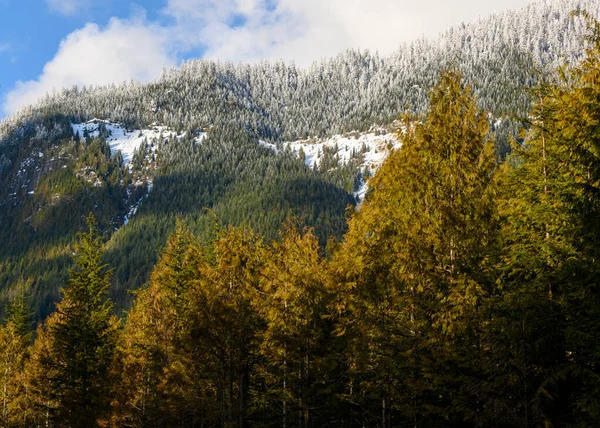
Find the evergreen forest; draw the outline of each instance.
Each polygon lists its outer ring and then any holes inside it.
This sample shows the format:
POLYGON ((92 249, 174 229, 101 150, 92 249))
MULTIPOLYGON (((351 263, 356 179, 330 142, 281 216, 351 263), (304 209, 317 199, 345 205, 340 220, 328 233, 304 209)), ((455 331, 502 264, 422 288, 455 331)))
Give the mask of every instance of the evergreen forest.
POLYGON ((0 150, 0 290, 5 303, 0 330, 0 427, 267 427, 592 427, 600 425, 600 24, 591 11, 573 11, 568 22, 584 27, 579 56, 542 64, 549 70, 524 69, 531 77, 506 92, 467 73, 454 62, 436 64, 423 99, 390 119, 387 104, 374 104, 371 92, 341 114, 335 105, 319 109, 320 93, 326 106, 332 87, 279 110, 251 92, 263 93, 253 82, 224 96, 220 88, 256 79, 265 67, 303 85, 317 74, 290 77, 293 66, 261 64, 256 69, 201 62, 186 64, 149 86, 131 84, 120 100, 116 88, 73 89, 53 96, 2 123, 0 150), (286 140, 366 128, 375 122, 393 126, 401 147, 391 150, 384 164, 368 182, 369 191, 360 209, 355 209, 352 184, 361 173, 351 166, 311 169, 281 143, 286 140), (99 136, 72 134, 72 122, 111 115, 129 128, 150 126, 159 114, 173 132, 137 147, 130 164, 111 152, 105 125, 99 124, 99 136), (151 103, 136 91, 173 97, 188 84, 173 84, 173 92, 155 88, 203 67, 214 71, 198 73, 213 89, 202 89, 206 97, 180 97, 180 107, 171 99, 151 103), (284 115, 306 109, 306 129, 284 115), (511 99, 494 105, 496 89, 511 99), (260 138, 274 142, 277 152, 257 143, 260 138), (193 136, 206 131, 201 144, 193 136), (206 103, 203 110, 186 103, 206 103), (248 89, 247 98, 232 97, 248 89))
POLYGON ((347 231, 347 206, 363 202, 354 199, 357 187, 375 172, 359 168, 361 152, 349 163, 341 165, 336 151, 323 151, 319 168, 303 165, 303 154, 285 150, 293 140, 317 141, 339 133, 393 132, 401 125, 395 121, 400 113, 425 114, 429 104, 428 90, 437 82, 441 69, 457 69, 471 90, 478 107, 486 111, 497 163, 504 162, 513 139, 522 144, 536 97, 530 89, 551 79, 560 64, 576 64, 585 54, 586 19, 569 14, 573 10, 587 10, 592 17, 600 18, 600 4, 595 0, 536 0, 519 10, 492 15, 447 30, 434 40, 422 39, 400 46, 394 54, 384 57, 374 52, 350 50, 302 69, 292 63, 270 62, 237 65, 203 60, 189 60, 150 83, 126 82, 109 86, 64 88, 0 121, 0 318, 6 315, 9 300, 16 294, 19 282, 29 282, 34 322, 44 321, 54 310, 71 267, 77 232, 85 229, 85 217, 93 211, 105 246, 103 261, 114 268, 109 295, 119 316, 131 307, 134 291, 146 284, 170 234, 179 215, 205 246, 214 239, 214 225, 249 227, 269 240, 276 239, 283 221, 291 216, 313 229, 323 247, 331 236, 340 241, 347 231), (109 123, 118 124, 130 134, 152 129, 162 130, 139 146, 129 162, 109 147, 111 138, 109 123), (76 132, 73 126, 90 121, 98 123, 97 133, 76 132), (261 140, 279 149, 277 153, 260 144, 261 140))

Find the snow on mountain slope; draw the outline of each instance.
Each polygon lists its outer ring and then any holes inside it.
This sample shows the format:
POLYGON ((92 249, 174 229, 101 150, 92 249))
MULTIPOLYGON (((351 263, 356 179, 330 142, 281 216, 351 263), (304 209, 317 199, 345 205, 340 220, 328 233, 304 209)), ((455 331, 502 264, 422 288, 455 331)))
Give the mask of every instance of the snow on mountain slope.
POLYGON ((356 159, 356 165, 362 171, 361 184, 353 191, 359 206, 363 203, 368 186, 368 178, 374 175, 383 163, 391 150, 398 149, 401 145, 396 134, 383 129, 372 132, 364 133, 353 132, 342 135, 335 135, 326 139, 310 139, 291 142, 285 144, 299 156, 304 158, 305 164, 312 168, 319 168, 326 154, 333 157, 338 165, 345 165, 356 159))
MULTIPOLYGON (((120 151, 125 164, 129 163, 133 156, 134 151, 140 146, 145 139, 149 142, 159 139, 161 135, 166 136, 174 132, 167 127, 159 125, 155 125, 150 129, 135 129, 128 131, 123 125, 100 119, 93 119, 85 123, 77 124, 71 124, 74 134, 78 133, 83 139, 86 134, 91 138, 100 136, 103 127, 106 131, 106 140, 109 144, 111 148, 111 153, 114 154, 120 151)), ((204 139, 206 133, 199 133, 195 140, 198 143, 204 139)), ((186 134, 176 135, 178 139, 183 137, 186 134)))
MULTIPOLYGON (((71 127, 74 135, 79 135, 84 141, 88 138, 93 138, 104 135, 111 150, 111 155, 121 152, 124 164, 128 165, 130 171, 133 171, 131 161, 136 150, 146 141, 149 145, 147 149, 151 152, 156 150, 159 144, 169 137, 179 139, 184 137, 185 133, 177 135, 169 127, 155 124, 148 129, 136 129, 128 130, 124 125, 100 119, 93 119, 87 122, 76 124, 71 122, 71 127)), ((141 170, 134 174, 132 187, 146 186, 147 190, 145 194, 140 197, 135 198, 131 188, 128 189, 125 204, 129 208, 123 219, 123 224, 127 224, 136 213, 142 203, 152 190, 153 183, 150 171, 156 168, 156 164, 148 164, 141 170)), ((198 144, 206 137, 206 133, 200 132, 193 140, 198 144)), ((101 182, 96 178, 94 185, 102 186, 101 182)), ((150 156, 146 154, 145 162, 149 162, 150 156)))
POLYGON ((324 140, 319 140, 309 139, 292 142, 287 144, 296 154, 300 153, 301 148, 305 155, 305 163, 311 167, 319 167, 322 159, 325 147, 334 150, 334 155, 338 156, 340 164, 345 164, 362 154, 364 155, 364 160, 360 163, 361 169, 366 167, 375 170, 379 168, 387 156, 391 149, 399 148, 400 144, 395 134, 391 133, 373 132, 360 134, 355 132, 343 135, 336 135, 324 140))
MULTIPOLYGON (((378 129, 367 133, 352 132, 341 135, 335 135, 326 139, 317 139, 313 138, 283 143, 284 148, 291 150, 304 159, 305 164, 312 168, 321 168, 324 159, 328 157, 329 165, 333 164, 333 168, 353 162, 355 167, 361 171, 360 185, 353 192, 359 206, 363 202, 368 186, 368 178, 375 174, 391 150, 396 149, 401 145, 395 133, 390 132, 385 129, 378 129)), ((100 119, 93 119, 87 122, 71 125, 74 134, 78 134, 83 139, 97 137, 104 134, 113 155, 120 150, 125 164, 130 163, 136 150, 144 140, 150 143, 174 134, 172 130, 165 126, 155 124, 149 129, 137 129, 129 130, 123 125, 100 119)), ((277 145, 263 141, 259 141, 260 145, 271 149, 279 153, 277 145)), ((199 133, 195 140, 198 144, 206 137, 206 133, 199 133)), ((186 135, 182 134, 174 136, 179 139, 186 135)), ((148 177, 145 181, 150 184, 152 180, 148 177)), ((134 209, 127 217, 136 213, 134 209)))

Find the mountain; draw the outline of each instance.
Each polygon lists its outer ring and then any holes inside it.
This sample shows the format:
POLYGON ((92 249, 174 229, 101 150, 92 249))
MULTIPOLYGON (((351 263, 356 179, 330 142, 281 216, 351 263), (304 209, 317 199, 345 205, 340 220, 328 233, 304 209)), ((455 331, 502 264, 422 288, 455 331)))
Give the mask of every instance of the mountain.
POLYGON ((290 213, 314 228, 323 244, 331 236, 340 238, 346 230, 346 208, 364 197, 366 181, 396 142, 381 145, 381 135, 393 134, 396 115, 407 109, 419 113, 427 109, 428 91, 444 67, 457 67, 471 86, 480 106, 488 110, 496 139, 496 156, 501 160, 509 150, 509 137, 517 134, 531 106, 530 88, 563 61, 572 62, 582 57, 585 26, 580 18, 570 18, 570 10, 584 9, 600 17, 600 4, 593 0, 536 1, 524 8, 487 17, 449 29, 434 40, 421 39, 400 47, 395 54, 385 58, 370 52, 348 51, 304 69, 281 62, 235 65, 201 60, 186 61, 178 69, 168 70, 155 82, 63 89, 1 121, 0 132, 0 300, 5 301, 20 278, 31 282, 37 320, 51 312, 68 272, 76 233, 84 227, 86 214, 95 212, 106 244, 105 261, 115 268, 111 295, 120 309, 128 307, 132 299, 129 292, 145 282, 178 215, 184 219, 193 231, 209 241, 215 230, 225 224, 248 225, 269 238, 276 238, 278 228, 290 213), (368 160, 377 158, 373 168, 365 170, 368 160))
POLYGON ((210 239, 215 228, 215 217, 227 224, 246 224, 272 237, 288 215, 292 214, 316 228, 322 236, 340 236, 345 230, 345 208, 354 202, 352 195, 334 183, 334 179, 305 166, 292 152, 277 154, 248 136, 246 132, 216 125, 203 135, 179 134, 160 127, 141 130, 126 130, 123 126, 99 121, 74 125, 65 118, 52 117, 49 121, 56 133, 38 139, 43 126, 24 133, 16 167, 4 182, 1 217, 2 265, 2 283, 5 296, 20 278, 34 278, 33 291, 37 317, 42 318, 50 312, 58 295, 58 285, 64 282, 71 256, 73 238, 83 225, 85 213, 94 212, 107 242, 106 260, 115 270, 112 298, 125 308, 132 297, 127 292, 145 282, 157 256, 178 216, 183 217, 193 230, 210 239), (111 147, 137 142, 141 144, 127 156, 111 152, 111 147))

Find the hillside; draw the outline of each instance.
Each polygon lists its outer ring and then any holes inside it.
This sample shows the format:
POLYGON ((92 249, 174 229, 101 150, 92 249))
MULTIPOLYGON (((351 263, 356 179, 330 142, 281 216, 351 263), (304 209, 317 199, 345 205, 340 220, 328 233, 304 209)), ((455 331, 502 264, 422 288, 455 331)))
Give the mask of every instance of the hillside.
MULTIPOLYGON (((522 145, 516 145, 508 161, 498 166, 488 114, 477 107, 475 98, 457 71, 445 70, 432 90, 426 115, 404 114, 399 119, 401 148, 391 151, 379 167, 380 150, 395 143, 384 133, 335 135, 328 140, 274 144, 261 140, 244 143, 243 156, 260 167, 235 170, 239 174, 274 167, 253 151, 270 159, 290 159, 311 177, 332 178, 349 164, 379 168, 367 183, 371 190, 361 208, 349 218, 343 239, 324 248, 303 219, 286 219, 276 240, 266 239, 246 226, 216 226, 217 216, 211 216, 213 237, 206 239, 179 219, 145 286, 140 289, 126 316, 115 317, 109 293, 113 272, 101 256, 116 249, 104 244, 93 215, 88 216, 86 231, 79 234, 72 256, 73 264, 56 310, 31 335, 26 283, 19 284, 0 330, 0 388, 4 397, 3 424, 8 427, 191 427, 205 426, 366 427, 597 427, 600 415, 600 305, 599 268, 600 208, 600 22, 589 19, 594 44, 583 61, 563 74, 562 80, 538 87, 545 95, 530 111, 531 127, 522 145)), ((145 212, 160 188, 162 150, 170 145, 192 157, 209 153, 215 129, 209 129, 206 137, 180 135, 157 143, 157 170, 136 214, 112 236, 123 236, 144 212, 151 216, 159 206, 145 212)), ((151 130, 137 130, 132 136, 119 125, 98 121, 81 125, 90 142, 80 143, 84 160, 94 146, 103 153, 151 134, 151 130)), ((152 170, 154 150, 143 141, 127 164, 117 152, 112 173, 152 170)), ((75 165, 89 190, 109 187, 105 175, 75 165)), ((191 180, 185 193, 171 195, 176 204, 201 182, 191 180)), ((144 236, 156 230, 148 221, 144 236)), ((230 182, 233 189, 249 179, 230 182)))
POLYGON ((376 133, 394 133, 393 121, 401 111, 425 112, 429 92, 443 67, 457 67, 471 86, 479 106, 489 111, 498 160, 507 155, 509 137, 517 134, 532 103, 528 89, 563 60, 574 61, 583 56, 583 22, 568 15, 572 9, 585 9, 599 17, 600 5, 594 0, 536 1, 525 8, 488 17, 447 30, 435 40, 418 40, 400 47, 396 53, 386 58, 370 52, 348 51, 304 69, 282 62, 234 65, 200 60, 188 61, 176 69, 166 70, 157 82, 63 89, 2 121, 0 131, 0 301, 6 301, 18 279, 31 280, 37 319, 43 319, 54 307, 71 262, 72 244, 89 211, 95 213, 108 248, 104 259, 115 267, 112 295, 120 309, 131 304, 130 292, 146 281, 177 216, 182 216, 194 231, 208 240, 214 235, 216 217, 223 224, 248 225, 269 238, 275 238, 282 222, 292 213, 304 224, 314 227, 322 244, 331 236, 340 238, 346 230, 346 206, 363 202, 368 178, 382 162, 389 148, 376 133))
POLYGON ((20 112, 5 121, 0 129, 0 136, 4 139, 15 125, 39 115, 65 114, 81 122, 97 117, 139 128, 155 122, 178 130, 201 129, 217 122, 240 124, 260 137, 271 140, 290 140, 367 129, 375 123, 387 124, 406 108, 424 111, 428 100, 427 91, 434 83, 441 68, 456 65, 473 88, 481 107, 490 111, 496 117, 513 112, 526 113, 531 105, 523 87, 535 83, 540 70, 550 70, 564 60, 573 61, 581 57, 584 26, 580 18, 571 19, 571 10, 584 9, 597 17, 600 7, 595 0, 537 0, 520 10, 501 13, 450 29, 434 40, 421 39, 400 47, 395 54, 385 58, 370 52, 348 51, 304 69, 283 62, 235 65, 201 60, 186 61, 178 69, 164 70, 162 78, 150 84, 126 83, 106 87, 66 88, 39 101, 38 105, 20 112))

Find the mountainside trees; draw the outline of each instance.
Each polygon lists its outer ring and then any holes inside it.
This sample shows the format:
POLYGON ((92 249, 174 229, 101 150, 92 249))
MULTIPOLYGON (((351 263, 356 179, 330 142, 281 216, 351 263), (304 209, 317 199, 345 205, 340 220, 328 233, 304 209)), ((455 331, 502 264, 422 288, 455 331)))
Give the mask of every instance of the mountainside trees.
MULTIPOLYGON (((183 63, 179 69, 166 70, 157 81, 145 85, 137 83, 112 84, 100 87, 68 88, 42 100, 34 107, 22 111, 0 128, 0 139, 16 123, 22 123, 38 115, 66 114, 79 121, 99 117, 139 128, 156 122, 178 130, 198 130, 220 123, 236 123, 263 139, 290 140, 369 128, 375 123, 388 124, 398 115, 398 109, 409 107, 423 113, 427 107, 427 90, 434 85, 440 70, 451 65, 458 66, 484 108, 498 117, 507 114, 526 114, 531 102, 521 86, 536 84, 535 70, 539 65, 554 67, 564 58, 574 62, 581 57, 580 37, 585 31, 585 22, 569 18, 571 9, 586 9, 598 17, 600 9, 595 0, 532 1, 526 7, 497 14, 451 28, 433 40, 420 39, 402 46, 387 57, 366 51, 349 50, 329 59, 316 62, 306 69, 282 62, 262 62, 252 65, 193 60, 183 63)), ((5 162, 0 153, 0 170, 5 162)))
POLYGON ((297 219, 286 220, 276 241, 267 241, 248 227, 221 227, 213 211, 204 218, 211 222, 210 239, 200 239, 180 216, 146 286, 136 292, 134 304, 120 324, 111 314, 114 307, 107 297, 111 272, 102 262, 103 246, 92 216, 80 238, 64 296, 55 313, 39 326, 31 344, 26 286, 17 283, 7 319, 0 327, 0 421, 3 427, 68 427, 339 426, 482 427, 597 426, 600 418, 600 377, 598 363, 600 336, 600 299, 598 260, 600 228, 600 24, 588 16, 591 31, 586 59, 559 71, 556 80, 537 88, 527 136, 503 165, 497 162, 486 113, 479 110, 468 86, 454 70, 445 71, 431 91, 429 107, 423 116, 403 115, 399 134, 403 142, 369 183, 372 189, 359 212, 352 212, 344 239, 322 248, 314 232, 297 219))
POLYGON ((277 230, 290 212, 312 227, 323 245, 330 234, 340 238, 345 231, 344 208, 353 201, 352 189, 360 180, 360 172, 351 166, 329 173, 311 171, 291 156, 277 156, 256 145, 258 140, 277 142, 390 125, 402 108, 423 114, 428 106, 427 92, 443 67, 457 67, 471 87, 479 106, 491 111, 490 121, 499 160, 509 152, 509 138, 518 132, 531 104, 527 89, 564 57, 574 62, 582 55, 581 35, 585 32, 584 19, 570 19, 568 10, 586 7, 597 17, 600 10, 595 0, 563 0, 551 2, 537 1, 518 11, 499 14, 450 29, 435 40, 419 40, 400 48, 387 58, 371 52, 348 51, 303 70, 291 64, 272 62, 238 66, 201 60, 185 62, 180 68, 166 71, 156 82, 73 88, 49 96, 34 107, 25 109, 0 123, 0 223, 10 225, 0 230, 0 314, 4 314, 10 287, 22 276, 31 279, 35 321, 45 319, 61 296, 58 290, 67 278, 74 238, 88 212, 94 211, 105 238, 114 236, 105 253, 105 261, 115 267, 111 297, 119 311, 128 309, 133 300, 128 292, 148 281, 158 253, 175 227, 175 217, 182 213, 193 232, 205 239, 211 220, 202 214, 206 208, 214 209, 224 224, 249 226, 269 239, 277 237, 277 230), (95 118, 122 123, 124 129, 169 126, 160 143, 151 141, 134 158, 132 171, 116 157, 109 157, 107 128, 99 121, 99 135, 95 140, 73 135, 71 124, 95 118), (191 142, 201 130, 209 137, 200 144, 191 142))
MULTIPOLYGON (((213 222, 209 209, 215 212, 222 223, 249 226, 269 238, 276 238, 278 229, 288 215, 296 215, 303 223, 314 227, 323 244, 329 236, 341 237, 347 228, 344 215, 347 205, 355 203, 351 192, 339 187, 338 179, 308 168, 289 151, 278 153, 260 145, 246 130, 224 125, 212 127, 200 144, 190 139, 167 134, 160 142, 153 140, 154 152, 144 152, 144 162, 133 165, 120 162, 118 156, 110 156, 109 144, 101 136, 79 141, 70 134, 70 124, 60 123, 62 132, 56 139, 41 141, 34 136, 23 137, 23 145, 32 145, 28 150, 22 150, 16 163, 23 165, 21 173, 0 182, 0 223, 7 225, 0 232, 0 313, 12 286, 21 276, 32 279, 32 300, 35 321, 43 319, 52 311, 60 296, 58 289, 67 280, 76 233, 83 225, 84 213, 95 212, 103 238, 109 240, 103 260, 114 267, 110 295, 118 310, 127 310, 132 302, 131 292, 147 281, 170 232, 174 230, 176 217, 180 214, 202 240, 209 241, 213 222)), ((343 175, 354 176, 356 167, 349 167, 343 175)))

